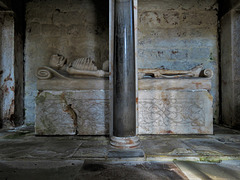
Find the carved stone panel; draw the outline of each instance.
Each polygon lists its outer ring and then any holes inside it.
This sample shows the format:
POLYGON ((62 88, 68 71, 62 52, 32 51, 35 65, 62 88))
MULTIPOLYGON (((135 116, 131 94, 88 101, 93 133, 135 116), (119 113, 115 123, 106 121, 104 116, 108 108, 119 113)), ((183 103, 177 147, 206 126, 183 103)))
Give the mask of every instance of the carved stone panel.
MULTIPOLYGON (((109 90, 78 90, 50 91, 44 90, 37 95, 36 102, 36 134, 41 135, 105 135, 109 134, 110 105, 109 100, 109 90)), ((137 131, 138 134, 213 134, 213 120, 212 97, 207 90, 199 89, 194 90, 139 90, 139 111, 137 131)))
POLYGON ((38 94, 36 98, 36 116, 35 129, 35 133, 38 135, 75 135, 76 133, 76 127, 74 124, 74 118, 71 117, 71 113, 68 111, 67 104, 62 93, 47 92, 43 92, 38 94))
POLYGON ((140 90, 139 93, 139 125, 138 130, 139 134, 213 134, 213 122, 212 97, 207 90, 195 91, 159 91, 155 90, 149 91, 140 90))
POLYGON ((83 90, 79 91, 44 91, 40 93, 37 97, 36 101, 37 105, 36 112, 36 134, 41 135, 100 135, 104 135, 108 134, 109 130, 109 108, 108 91, 98 90, 83 90))
POLYGON ((77 121, 78 127, 77 129, 78 135, 104 135, 108 134, 109 126, 109 101, 107 100, 89 100, 85 101, 81 100, 71 100, 75 108, 76 106, 76 112, 79 116, 79 117, 77 121))

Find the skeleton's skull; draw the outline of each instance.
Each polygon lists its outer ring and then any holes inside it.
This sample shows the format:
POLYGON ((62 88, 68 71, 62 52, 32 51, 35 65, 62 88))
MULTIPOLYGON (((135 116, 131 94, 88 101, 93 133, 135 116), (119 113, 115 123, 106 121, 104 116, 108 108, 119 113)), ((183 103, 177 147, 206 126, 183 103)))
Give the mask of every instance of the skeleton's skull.
POLYGON ((67 62, 67 60, 64 56, 60 55, 52 55, 49 63, 50 67, 58 69, 61 69, 67 62))

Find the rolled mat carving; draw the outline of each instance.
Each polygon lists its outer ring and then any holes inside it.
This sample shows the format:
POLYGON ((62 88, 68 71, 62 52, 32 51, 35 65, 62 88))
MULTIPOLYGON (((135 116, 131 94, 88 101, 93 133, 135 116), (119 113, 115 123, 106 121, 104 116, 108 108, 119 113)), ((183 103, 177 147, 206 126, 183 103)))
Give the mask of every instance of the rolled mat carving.
POLYGON ((204 77, 212 78, 213 76, 213 71, 210 69, 206 69, 202 71, 201 75, 204 77))
POLYGON ((38 68, 36 75, 38 79, 43 80, 52 79, 50 78, 57 77, 65 79, 70 79, 66 77, 55 70, 49 67, 45 66, 38 68))

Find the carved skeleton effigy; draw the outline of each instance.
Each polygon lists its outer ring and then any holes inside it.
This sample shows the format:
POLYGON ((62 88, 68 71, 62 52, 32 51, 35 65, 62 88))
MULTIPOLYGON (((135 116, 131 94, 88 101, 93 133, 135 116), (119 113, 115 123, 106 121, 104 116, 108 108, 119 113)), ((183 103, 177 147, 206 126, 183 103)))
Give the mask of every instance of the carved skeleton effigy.
POLYGON ((46 66, 40 67, 37 71, 37 77, 42 80, 51 79, 52 77, 56 77, 60 78, 67 79, 75 78, 79 76, 85 76, 104 77, 108 77, 108 72, 106 72, 102 70, 97 70, 97 67, 95 66, 93 61, 89 58, 81 58, 77 59, 72 62, 68 63, 66 58, 64 56, 60 55, 52 55, 49 64, 50 67, 46 66))
MULTIPOLYGON (((102 77, 108 77, 109 75, 108 71, 98 70, 97 68, 94 64, 93 60, 89 58, 81 58, 77 59, 72 62, 68 63, 66 58, 64 56, 60 55, 52 55, 49 64, 49 66, 45 66, 38 68, 36 76, 41 80, 45 80, 50 79, 54 77, 65 79, 69 79, 74 78, 85 76, 102 77)), ((138 79, 142 79, 146 76, 150 76, 154 78, 171 78, 194 77, 206 77, 210 78, 214 75, 213 74, 212 70, 208 69, 203 70, 203 65, 199 65, 187 71, 181 70, 171 70, 155 68, 145 68, 147 69, 139 68, 138 71, 138 79)), ((105 64, 109 62, 108 61, 103 63, 105 64)))

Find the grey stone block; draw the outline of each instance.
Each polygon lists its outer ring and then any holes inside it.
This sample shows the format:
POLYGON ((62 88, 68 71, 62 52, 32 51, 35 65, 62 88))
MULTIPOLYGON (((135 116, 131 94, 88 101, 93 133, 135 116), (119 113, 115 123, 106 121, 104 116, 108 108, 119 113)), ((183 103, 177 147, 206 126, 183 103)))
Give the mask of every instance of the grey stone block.
POLYGON ((208 48, 193 48, 190 53, 190 57, 191 59, 200 60, 210 60, 211 56, 211 50, 208 48))
POLYGON ((41 33, 41 27, 40 23, 36 22, 34 22, 27 25, 27 31, 30 33, 28 33, 30 36, 35 35, 40 35, 41 33))
POLYGON ((190 0, 190 1, 181 0, 175 1, 171 0, 167 1, 151 0, 142 0, 140 1, 139 2, 139 6, 142 7, 141 10, 149 11, 150 10, 162 9, 177 10, 194 10, 192 11, 201 10, 207 10, 218 9, 218 4, 213 0, 208 0, 210 1, 205 0, 201 1, 190 0))
MULTIPOLYGON (((54 24, 59 26, 61 25, 66 26, 73 25, 77 25, 81 24, 82 26, 86 26, 86 20, 88 16, 87 17, 87 12, 82 13, 76 12, 78 11, 72 12, 61 12, 60 8, 59 10, 55 11, 55 13, 53 15, 53 22, 54 24), (79 18, 80 17, 82 18, 79 18)), ((91 15, 89 18, 93 21, 94 21, 94 19, 91 15)), ((91 13, 89 13, 94 15, 94 12, 91 13)))
POLYGON ((138 128, 139 134, 213 134, 213 116, 212 101, 212 97, 208 92, 203 90, 197 91, 166 91, 150 90, 146 91, 142 90, 139 93, 139 105, 138 103, 139 113, 138 128))
POLYGON ((47 35, 53 37, 60 36, 63 30, 62 27, 59 27, 55 25, 45 24, 43 24, 42 27, 42 33, 43 35, 47 35))
POLYGON ((186 26, 195 27, 200 26, 198 27, 209 26, 216 26, 217 24, 217 12, 215 11, 191 11, 189 12, 184 12, 182 15, 183 19, 182 20, 182 25, 186 26))
POLYGON ((84 91, 44 91, 38 94, 36 101, 36 124, 35 128, 38 135, 76 135, 74 134, 83 135, 104 135, 108 134, 109 114, 109 108, 108 97, 108 93, 101 90, 90 90, 84 91))
POLYGON ((169 51, 168 49, 168 53, 167 51, 169 58, 169 60, 187 60, 189 55, 189 50, 187 49, 170 49, 169 51))
POLYGON ((107 157, 110 158, 129 158, 144 157, 145 154, 143 150, 141 149, 133 149, 127 150, 129 149, 123 150, 111 149, 113 150, 109 150, 108 153, 107 157))
POLYGON ((38 135, 75 135, 76 133, 76 120, 74 116, 74 112, 69 109, 63 95, 54 93, 44 92, 38 95, 36 99, 36 114, 35 133, 38 135))
POLYGON ((163 19, 162 23, 164 28, 168 27, 171 28, 177 28, 179 26, 180 22, 180 13, 178 11, 174 11, 170 10, 171 11, 164 11, 162 15, 163 19))

